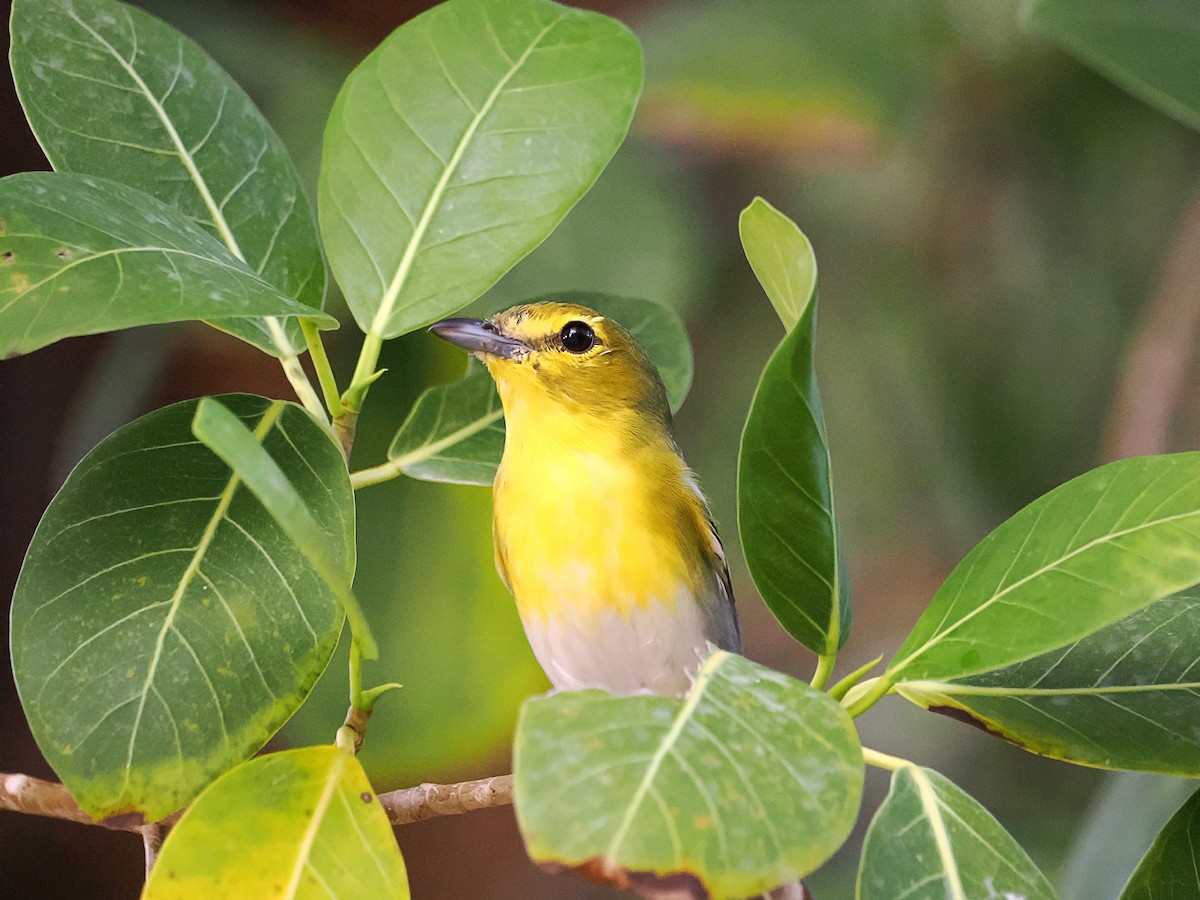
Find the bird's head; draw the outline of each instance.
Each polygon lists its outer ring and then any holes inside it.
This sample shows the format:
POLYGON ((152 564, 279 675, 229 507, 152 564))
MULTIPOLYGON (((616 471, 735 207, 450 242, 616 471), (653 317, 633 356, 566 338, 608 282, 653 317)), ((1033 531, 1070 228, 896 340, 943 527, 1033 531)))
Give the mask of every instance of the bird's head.
POLYGON ((442 320, 429 328, 432 333, 477 355, 486 364, 499 389, 507 409, 510 396, 529 400, 545 398, 597 414, 627 409, 669 424, 670 413, 665 390, 657 369, 629 332, 612 320, 586 307, 562 302, 543 302, 513 307, 484 320, 460 318, 442 320))

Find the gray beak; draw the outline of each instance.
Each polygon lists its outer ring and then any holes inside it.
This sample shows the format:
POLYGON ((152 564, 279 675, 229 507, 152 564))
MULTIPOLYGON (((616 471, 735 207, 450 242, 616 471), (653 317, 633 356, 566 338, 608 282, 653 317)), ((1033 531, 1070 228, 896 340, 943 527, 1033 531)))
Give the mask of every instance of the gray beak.
POLYGON ((466 318, 451 318, 440 321, 428 327, 430 332, 455 345, 468 351, 501 358, 511 359, 527 352, 530 348, 522 342, 501 334, 490 321, 466 318))

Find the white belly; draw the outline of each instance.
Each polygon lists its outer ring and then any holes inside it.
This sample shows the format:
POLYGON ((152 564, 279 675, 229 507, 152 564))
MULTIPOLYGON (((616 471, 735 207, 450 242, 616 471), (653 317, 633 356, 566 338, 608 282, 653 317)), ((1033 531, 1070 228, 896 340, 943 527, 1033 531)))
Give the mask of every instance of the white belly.
POLYGON ((618 694, 649 692, 667 695, 682 695, 690 688, 693 678, 709 651, 703 616, 691 595, 682 590, 671 608, 657 600, 634 606, 627 615, 608 607, 578 609, 566 603, 560 613, 547 620, 537 617, 523 623, 533 652, 555 688, 561 690, 599 688, 618 694))

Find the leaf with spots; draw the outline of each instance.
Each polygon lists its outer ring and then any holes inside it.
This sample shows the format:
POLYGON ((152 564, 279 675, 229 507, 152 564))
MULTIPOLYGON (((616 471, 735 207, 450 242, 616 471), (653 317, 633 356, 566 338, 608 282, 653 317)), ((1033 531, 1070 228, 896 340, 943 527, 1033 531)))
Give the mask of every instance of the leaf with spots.
MULTIPOLYGON (((140 189, 190 219, 280 293, 314 313, 323 307, 326 276, 312 213, 287 150, 246 93, 195 42, 148 13, 115 0, 13 0, 11 57, 16 89, 34 132, 56 171, 97 175, 140 189)), ((289 355, 305 345, 297 321, 266 317, 213 320, 213 324, 275 355, 289 355)), ((173 286, 167 279, 151 283, 170 296, 173 286)))
POLYGON ((618 697, 599 691, 561 692, 527 701, 518 722, 514 754, 515 799, 518 821, 530 856, 545 867, 578 869, 595 878, 625 886, 672 886, 692 892, 684 895, 743 899, 800 878, 824 862, 845 840, 857 817, 863 781, 861 749, 852 722, 836 702, 814 688, 720 650, 707 659, 689 693, 682 699, 645 695, 618 697))
POLYGON ((300 316, 314 316, 324 325, 336 325, 336 321, 289 298, 259 276, 189 218, 140 191, 112 181, 74 174, 31 172, 0 178, 0 356, 30 352, 62 338, 154 323, 219 318, 247 323, 268 316, 293 320, 300 316))
POLYGON ((1014 665, 967 677, 903 682, 896 690, 908 699, 931 710, 971 722, 1034 753, 1079 764, 1115 769, 1148 771, 1191 777, 1200 771, 1200 595, 1186 593, 1156 601, 1144 609, 1068 645, 1014 665))
MULTIPOLYGON (((198 401, 187 401, 154 412, 108 436, 78 465, 49 506, 33 538, 12 602, 13 667, 21 702, 39 747, 82 807, 97 818, 126 813, 158 819, 192 800, 215 777, 255 753, 303 701, 330 659, 344 616, 338 595, 255 495, 191 432, 198 401)), ((329 437, 302 409, 288 403, 273 423, 264 421, 270 400, 230 394, 220 401, 254 431, 262 446, 303 497, 309 513, 326 536, 331 566, 348 587, 355 563, 353 499, 342 456, 329 437)))
POLYGON ((830 660, 848 637, 851 612, 848 581, 839 553, 828 443, 814 365, 817 276, 816 263, 810 241, 791 220, 759 197, 742 212, 739 224, 744 251, 760 283, 788 331, 766 365, 754 395, 741 439, 738 464, 738 524, 747 565, 762 598, 790 635, 820 655, 830 660))
POLYGON ((894 773, 889 794, 874 816, 863 844, 856 894, 857 900, 969 900, 980 898, 1019 898, 1023 900, 1056 900, 1052 887, 1021 847, 983 807, 938 772, 908 764, 894 773))
POLYGON ((1087 472, 1044 495, 1010 518, 979 543, 948 576, 891 662, 886 677, 891 683, 962 677, 998 669, 1068 645, 1167 596, 1200 583, 1200 452, 1124 459, 1087 472))
MULTIPOLYGON (((420 396, 394 438, 388 452, 388 474, 396 470, 422 480, 491 486, 503 452, 505 430, 500 400, 488 371, 472 357, 465 375, 457 381, 427 389, 420 396)), ((672 410, 680 408, 691 383, 693 368, 692 349, 684 326, 678 315, 668 307, 649 300, 582 291, 564 291, 542 298, 587 306, 616 321, 632 333, 655 364, 663 380, 672 410)))
POLYGON ((315 746, 262 756, 237 767, 210 786, 187 811, 167 838, 142 895, 145 900, 190 900, 197 897, 293 898, 381 898, 405 900, 410 896, 404 863, 387 818, 358 760, 334 746, 315 746))
POLYGON ((543 0, 449 0, 402 25, 351 73, 337 98, 326 129, 319 190, 320 225, 332 269, 359 327, 378 339, 392 338, 450 314, 478 297, 549 234, 598 177, 626 134, 643 81, 639 42, 624 26, 605 16, 543 0))

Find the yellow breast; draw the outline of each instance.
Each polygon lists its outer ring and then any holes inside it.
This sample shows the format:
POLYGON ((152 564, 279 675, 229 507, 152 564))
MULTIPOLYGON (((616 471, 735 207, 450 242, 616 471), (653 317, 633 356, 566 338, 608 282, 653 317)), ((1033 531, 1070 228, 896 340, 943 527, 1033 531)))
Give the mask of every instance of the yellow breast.
POLYGON ((526 625, 564 615, 587 620, 603 609, 626 619, 637 610, 660 604, 670 612, 682 593, 694 593, 704 564, 692 532, 696 515, 687 505, 696 504, 683 480, 684 468, 668 439, 631 439, 634 418, 619 411, 602 420, 592 411, 531 396, 498 381, 506 412, 507 438, 504 456, 494 487, 494 530, 498 568, 512 591, 526 625))

